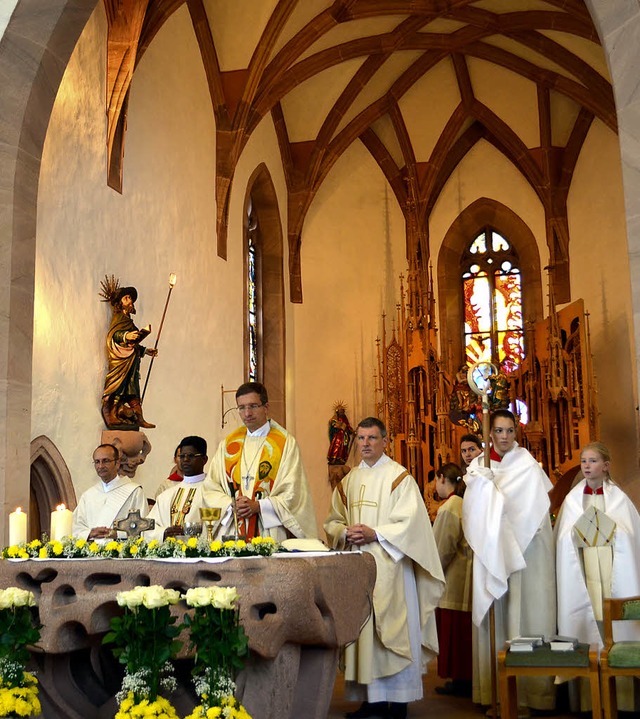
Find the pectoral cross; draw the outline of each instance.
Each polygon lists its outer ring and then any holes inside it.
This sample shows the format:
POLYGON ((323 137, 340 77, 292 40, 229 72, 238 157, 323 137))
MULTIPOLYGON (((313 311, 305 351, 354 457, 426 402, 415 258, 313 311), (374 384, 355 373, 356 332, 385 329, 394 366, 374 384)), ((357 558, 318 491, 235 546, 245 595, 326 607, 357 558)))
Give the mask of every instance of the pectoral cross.
POLYGON ((245 492, 248 491, 250 485, 253 479, 253 477, 249 474, 248 474, 244 476, 243 475, 242 480, 245 492))
POLYGON ((366 490, 366 485, 362 484, 360 487, 359 500, 351 503, 351 509, 357 508, 358 512, 358 523, 361 523, 361 512, 362 506, 376 507, 378 506, 377 502, 373 501, 369 501, 364 499, 364 495, 366 490))

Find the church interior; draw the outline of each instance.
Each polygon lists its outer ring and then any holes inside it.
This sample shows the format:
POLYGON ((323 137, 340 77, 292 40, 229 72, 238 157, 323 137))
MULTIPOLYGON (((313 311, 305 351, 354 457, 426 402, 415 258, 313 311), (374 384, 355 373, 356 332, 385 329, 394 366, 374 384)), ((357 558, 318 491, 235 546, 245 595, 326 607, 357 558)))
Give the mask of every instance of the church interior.
POLYGON ((408 0, 48 0, 8 0, 0 7, 0 217, 3 273, 0 479, 5 517, 15 505, 31 506, 43 522, 57 501, 73 504, 94 479, 90 456, 105 429, 99 409, 105 371, 104 339, 110 316, 99 296, 100 282, 110 274, 137 290, 137 325, 150 325, 154 341, 173 272, 176 277, 144 403, 151 451, 135 473, 149 495, 171 470, 174 447, 185 434, 203 435, 212 449, 238 422, 232 392, 251 375, 269 387, 271 414, 297 436, 321 523, 332 493, 327 471, 327 424, 336 402, 344 401, 351 424, 368 415, 381 415, 390 427, 394 455, 413 469, 426 495, 430 470, 456 457, 463 397, 456 376, 476 360, 490 360, 507 374, 507 395, 523 419, 523 441, 556 481, 575 477, 580 444, 601 438, 613 452, 612 476, 639 502, 637 405, 640 214, 640 89, 635 78, 640 44, 640 6, 621 0, 408 0))

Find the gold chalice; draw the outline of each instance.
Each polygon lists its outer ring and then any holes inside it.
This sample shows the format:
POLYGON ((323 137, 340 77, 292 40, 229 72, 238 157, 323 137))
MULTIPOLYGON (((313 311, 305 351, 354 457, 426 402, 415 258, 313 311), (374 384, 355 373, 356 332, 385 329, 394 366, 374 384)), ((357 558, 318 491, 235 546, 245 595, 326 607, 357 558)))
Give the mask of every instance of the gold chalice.
POLYGON ((201 519, 206 525, 207 529, 207 538, 209 542, 213 542, 214 527, 214 523, 219 521, 221 516, 221 508, 217 507, 201 507, 199 511, 201 519))

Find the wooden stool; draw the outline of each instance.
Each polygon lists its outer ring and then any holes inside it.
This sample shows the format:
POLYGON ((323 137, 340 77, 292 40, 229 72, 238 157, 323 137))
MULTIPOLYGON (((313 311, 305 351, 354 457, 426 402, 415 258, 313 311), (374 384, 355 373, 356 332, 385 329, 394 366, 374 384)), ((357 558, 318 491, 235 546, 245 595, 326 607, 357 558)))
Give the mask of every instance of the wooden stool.
POLYGON ((502 719, 517 719, 518 713, 517 688, 517 677, 546 676, 557 676, 567 679, 578 677, 588 677, 590 683, 592 706, 592 715, 594 719, 602 719, 598 659, 598 645, 579 644, 575 650, 566 652, 552 651, 546 643, 530 652, 510 652, 507 647, 498 653, 498 680, 502 719))

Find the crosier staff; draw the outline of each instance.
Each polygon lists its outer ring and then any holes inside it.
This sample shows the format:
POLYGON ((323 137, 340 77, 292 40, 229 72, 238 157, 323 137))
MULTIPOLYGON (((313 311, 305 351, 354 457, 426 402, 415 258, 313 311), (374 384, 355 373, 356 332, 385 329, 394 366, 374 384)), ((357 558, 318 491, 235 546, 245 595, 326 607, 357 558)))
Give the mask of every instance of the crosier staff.
MULTIPOLYGON (((157 351, 158 346, 166 314, 172 291, 177 281, 177 276, 174 272, 169 275, 169 288, 163 312, 158 331, 154 346, 154 350, 157 351)), ((143 402, 154 361, 157 352, 152 355, 150 362, 149 367, 140 401, 143 402)))
MULTIPOLYGON (((492 363, 485 361, 480 361, 471 366, 468 371, 467 380, 470 387, 482 400, 484 456, 484 468, 490 468, 490 425, 489 406, 490 378, 498 373, 497 369, 492 363)), ((498 719, 497 699, 496 652, 495 631, 495 610, 493 601, 489 609, 489 624, 491 667, 491 687, 492 713, 493 719, 498 719)))

